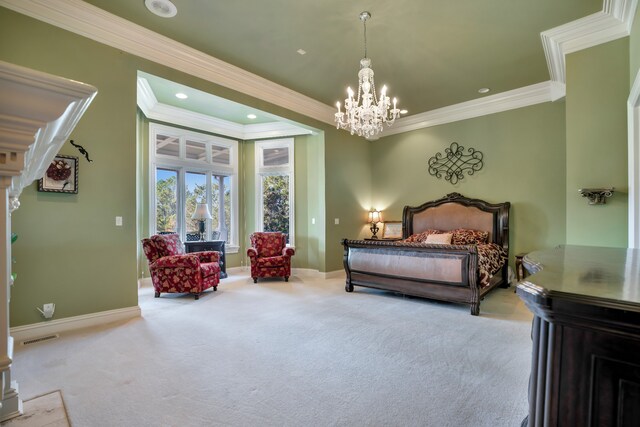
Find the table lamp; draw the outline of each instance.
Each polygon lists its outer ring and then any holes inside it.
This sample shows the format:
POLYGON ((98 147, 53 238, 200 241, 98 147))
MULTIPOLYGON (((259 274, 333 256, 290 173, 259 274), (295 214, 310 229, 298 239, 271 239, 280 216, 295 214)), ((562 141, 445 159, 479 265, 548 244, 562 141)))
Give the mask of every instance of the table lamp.
POLYGON ((199 226, 200 240, 204 242, 205 226, 205 221, 208 219, 213 219, 209 211, 207 203, 197 203, 196 208, 191 218, 191 219, 195 219, 199 221, 199 226))
POLYGON ((376 210, 373 210, 368 213, 368 220, 371 225, 370 229, 372 233, 371 239, 377 239, 379 238, 375 235, 379 230, 377 223, 381 222, 382 220, 381 216, 381 212, 376 210))

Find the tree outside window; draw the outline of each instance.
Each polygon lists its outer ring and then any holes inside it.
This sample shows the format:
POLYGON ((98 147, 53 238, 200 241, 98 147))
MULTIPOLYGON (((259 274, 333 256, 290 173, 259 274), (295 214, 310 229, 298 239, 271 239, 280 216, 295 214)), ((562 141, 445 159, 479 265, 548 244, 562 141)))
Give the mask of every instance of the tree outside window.
POLYGON ((177 171, 165 169, 157 169, 156 174, 156 228, 158 233, 177 233, 177 171))
POLYGON ((286 234, 288 240, 289 232, 290 211, 289 194, 289 175, 267 175, 262 177, 263 209, 263 230, 270 232, 281 232, 286 234))

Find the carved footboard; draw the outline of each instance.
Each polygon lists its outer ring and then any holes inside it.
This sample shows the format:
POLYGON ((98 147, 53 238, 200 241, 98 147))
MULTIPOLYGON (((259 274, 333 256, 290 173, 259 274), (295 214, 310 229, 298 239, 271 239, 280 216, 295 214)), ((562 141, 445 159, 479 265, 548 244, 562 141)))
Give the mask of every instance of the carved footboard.
POLYGON ((473 246, 432 245, 375 241, 349 240, 345 239, 341 241, 344 247, 344 266, 347 276, 345 289, 348 293, 353 291, 354 285, 398 292, 409 295, 467 304, 471 305, 471 314, 478 315, 482 291, 478 283, 478 250, 473 246))

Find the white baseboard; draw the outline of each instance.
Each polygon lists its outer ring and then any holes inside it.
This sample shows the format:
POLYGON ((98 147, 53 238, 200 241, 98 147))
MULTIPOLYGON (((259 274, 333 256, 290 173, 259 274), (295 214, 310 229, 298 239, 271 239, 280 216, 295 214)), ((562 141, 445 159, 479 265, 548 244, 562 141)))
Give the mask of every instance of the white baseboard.
POLYGON ((315 269, 303 268, 292 268, 292 275, 303 276, 303 277, 316 276, 319 274, 319 271, 315 269))
POLYGON ((346 277, 346 273, 344 269, 341 269, 337 270, 333 270, 335 271, 320 273, 323 274, 325 279, 333 278, 346 277))
POLYGON ((249 267, 247 266, 239 266, 235 267, 228 267, 226 270, 227 274, 230 275, 233 273, 239 274, 240 273, 248 272, 249 271, 249 267))
POLYGON ((138 279, 138 288, 148 287, 152 287, 153 286, 152 281, 150 277, 145 277, 138 279))
POLYGON ((10 328, 10 334, 14 339, 17 344, 27 340, 87 327, 97 326, 123 320, 127 320, 141 316, 141 310, 139 306, 134 306, 125 308, 105 311, 44 322, 10 328))

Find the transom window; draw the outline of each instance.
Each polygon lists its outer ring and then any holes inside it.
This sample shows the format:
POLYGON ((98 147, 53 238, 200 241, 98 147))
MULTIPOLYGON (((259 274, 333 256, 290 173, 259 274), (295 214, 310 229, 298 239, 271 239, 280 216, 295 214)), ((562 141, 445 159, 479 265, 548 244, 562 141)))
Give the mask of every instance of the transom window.
POLYGON ((183 241, 200 240, 199 221, 191 218, 198 203, 207 203, 212 218, 205 221, 205 240, 225 240, 229 252, 238 251, 238 145, 237 141, 152 123, 149 128, 150 140, 150 160, 152 175, 151 184, 150 225, 152 233, 178 233, 183 241))
POLYGON ((257 219, 256 230, 261 231, 278 231, 287 234, 287 244, 294 246, 294 142, 292 138, 285 139, 255 142, 256 156, 256 193, 257 219))

